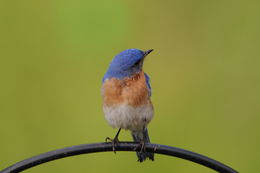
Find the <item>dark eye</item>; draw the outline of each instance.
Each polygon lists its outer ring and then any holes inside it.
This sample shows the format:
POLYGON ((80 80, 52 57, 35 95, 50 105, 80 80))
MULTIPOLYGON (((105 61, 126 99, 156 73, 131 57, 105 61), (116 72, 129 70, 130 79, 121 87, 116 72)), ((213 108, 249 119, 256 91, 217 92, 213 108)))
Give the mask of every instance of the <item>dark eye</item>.
POLYGON ((140 62, 138 60, 133 66, 133 67, 138 66, 140 62))

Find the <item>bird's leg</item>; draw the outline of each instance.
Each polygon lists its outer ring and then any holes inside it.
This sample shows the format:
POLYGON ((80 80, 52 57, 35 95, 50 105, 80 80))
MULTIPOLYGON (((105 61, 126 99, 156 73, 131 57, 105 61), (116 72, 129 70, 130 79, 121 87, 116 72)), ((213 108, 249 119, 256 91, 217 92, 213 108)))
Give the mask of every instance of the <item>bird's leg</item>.
POLYGON ((145 147, 145 142, 146 141, 142 140, 139 145, 140 145, 140 149, 141 147, 140 152, 145 152, 146 148, 145 147))
POLYGON ((115 139, 109 138, 111 137, 106 137, 105 141, 107 141, 105 142, 111 141, 113 148, 114 153, 116 153, 116 150, 115 149, 119 142, 119 141, 118 137, 121 130, 121 129, 120 127, 115 137, 113 138, 115 139))
POLYGON ((139 145, 134 148, 135 152, 137 149, 138 148, 140 147, 140 151, 138 152, 145 152, 145 141, 143 140, 141 140, 139 144, 137 144, 139 145))
POLYGON ((143 129, 143 136, 144 134, 143 138, 140 143, 141 148, 140 152, 145 152, 146 148, 145 150, 145 144, 146 138, 145 140, 146 136, 144 135, 145 133, 145 126, 143 129))
MULTIPOLYGON (((143 137, 139 139, 140 141, 139 145, 135 148, 133 149, 136 150, 137 150, 138 147, 140 147, 140 152, 145 152, 146 148, 145 146, 146 142, 145 143, 146 140, 144 135, 143 137)), ((145 128, 144 126, 143 131, 144 132, 145 128)), ((145 133, 143 133, 143 134, 144 134, 145 133)))

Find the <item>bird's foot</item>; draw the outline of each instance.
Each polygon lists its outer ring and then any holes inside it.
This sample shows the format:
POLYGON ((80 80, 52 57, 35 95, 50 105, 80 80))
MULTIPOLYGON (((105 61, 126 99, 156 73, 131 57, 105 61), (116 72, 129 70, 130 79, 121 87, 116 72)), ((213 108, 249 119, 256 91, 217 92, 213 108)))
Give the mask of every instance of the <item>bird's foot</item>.
POLYGON ((140 142, 140 148, 141 146, 140 152, 145 152, 146 150, 145 142, 143 141, 140 142))
POLYGON ((111 139, 113 138, 107 137, 105 139, 106 142, 111 142, 112 144, 114 153, 116 153, 116 147, 117 147, 119 143, 119 139, 117 138, 111 139))
POLYGON ((145 142, 143 141, 141 141, 138 146, 133 149, 136 151, 138 147, 139 148, 140 146, 140 151, 138 152, 145 152, 146 151, 145 142))

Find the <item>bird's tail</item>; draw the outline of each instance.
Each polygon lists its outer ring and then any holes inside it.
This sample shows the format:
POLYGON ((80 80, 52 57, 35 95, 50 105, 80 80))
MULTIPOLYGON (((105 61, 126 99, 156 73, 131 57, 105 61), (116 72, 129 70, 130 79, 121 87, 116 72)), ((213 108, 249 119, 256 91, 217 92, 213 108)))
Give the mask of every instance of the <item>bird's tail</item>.
MULTIPOLYGON (((143 131, 132 131, 132 135, 134 142, 135 142, 139 143, 144 142, 144 146, 146 143, 150 143, 150 141, 147 128, 144 128, 143 131)), ((154 153, 145 152, 145 148, 144 147, 143 151, 136 152, 138 159, 139 162, 142 162, 148 158, 153 161, 154 161, 154 153)))

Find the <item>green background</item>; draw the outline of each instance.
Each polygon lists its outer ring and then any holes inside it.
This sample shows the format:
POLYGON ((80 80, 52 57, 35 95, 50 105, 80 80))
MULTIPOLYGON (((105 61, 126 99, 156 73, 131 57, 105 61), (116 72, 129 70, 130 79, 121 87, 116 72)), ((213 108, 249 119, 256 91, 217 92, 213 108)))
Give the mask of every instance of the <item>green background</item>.
MULTIPOLYGON (((113 137, 117 131, 107 124, 102 114, 101 80, 112 58, 121 51, 129 48, 156 49, 146 60, 144 70, 150 75, 153 91, 152 98, 155 109, 155 116, 149 127, 151 142, 179 147, 203 154, 222 162, 242 172, 258 172, 260 168, 260 154, 259 150, 260 140, 260 55, 259 51, 260 39, 260 20, 259 1, 225 0, 216 1, 200 0, 156 0, 144 1, 132 0, 122 1, 118 0, 100 1, 74 0, 46 0, 42 1, 30 0, 0 0, 0 170, 16 162, 41 153, 56 149, 79 144, 101 142, 108 136, 113 137)), ((174 172, 215 172, 207 168, 181 159, 156 154, 155 162, 147 161, 141 164, 136 162, 137 158, 133 152, 107 152, 67 158, 47 163, 28 170, 27 173, 64 172, 111 172, 115 173, 174 172)), ((123 130, 120 140, 131 140, 130 133, 123 130)))

